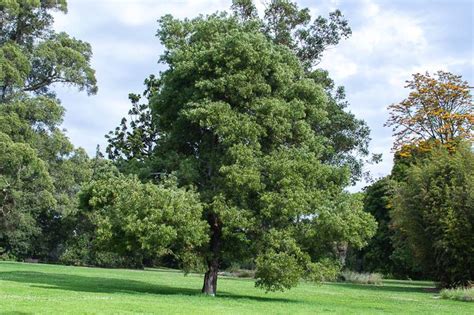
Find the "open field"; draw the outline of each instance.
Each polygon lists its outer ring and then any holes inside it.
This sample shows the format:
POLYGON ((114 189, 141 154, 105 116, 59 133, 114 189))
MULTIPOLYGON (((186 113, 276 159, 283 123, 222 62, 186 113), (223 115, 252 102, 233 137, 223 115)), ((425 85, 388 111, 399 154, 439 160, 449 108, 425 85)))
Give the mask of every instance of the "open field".
POLYGON ((266 293, 255 288, 253 280, 220 277, 218 284, 218 296, 214 298, 201 295, 202 276, 194 274, 185 277, 178 271, 152 269, 146 271, 73 267, 52 265, 0 262, 0 314, 129 314, 133 313, 152 314, 309 314, 321 313, 342 314, 378 314, 382 313, 399 314, 474 314, 474 303, 445 300, 439 299, 433 290, 430 282, 417 282, 391 280, 385 281, 383 286, 371 286, 339 283, 321 284, 303 283, 296 288, 285 293, 266 293))

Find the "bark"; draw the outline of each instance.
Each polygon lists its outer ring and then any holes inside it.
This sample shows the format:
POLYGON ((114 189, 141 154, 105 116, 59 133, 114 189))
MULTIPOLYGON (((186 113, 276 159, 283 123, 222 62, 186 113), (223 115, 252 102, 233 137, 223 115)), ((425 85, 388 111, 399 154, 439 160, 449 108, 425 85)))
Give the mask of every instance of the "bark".
POLYGON ((342 242, 340 243, 336 243, 335 246, 336 253, 339 260, 343 267, 344 266, 345 266, 348 248, 348 246, 347 242, 342 242))
POLYGON ((208 260, 208 271, 205 273, 203 287, 201 292, 208 295, 215 296, 216 295, 217 285, 218 272, 219 268, 219 254, 221 239, 221 226, 218 217, 214 214, 210 214, 208 221, 211 227, 212 231, 210 242, 210 250, 211 254, 208 260))
POLYGON ((204 277, 204 282, 202 290, 202 294, 203 293, 207 295, 215 296, 216 294, 217 287, 218 267, 218 261, 219 260, 215 259, 209 264, 209 268, 204 277))

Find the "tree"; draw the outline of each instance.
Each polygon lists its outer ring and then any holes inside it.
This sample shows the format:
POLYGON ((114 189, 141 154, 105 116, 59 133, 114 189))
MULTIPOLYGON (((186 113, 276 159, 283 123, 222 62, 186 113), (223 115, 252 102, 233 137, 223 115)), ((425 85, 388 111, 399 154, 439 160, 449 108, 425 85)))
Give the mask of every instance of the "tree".
MULTIPOLYGON (((90 66, 91 48, 89 44, 73 38, 64 33, 57 33, 52 30, 53 18, 51 11, 67 12, 66 1, 0 1, 0 132, 15 144, 8 147, 22 147, 28 153, 30 149, 41 162, 52 186, 51 192, 54 201, 47 207, 37 208, 23 207, 17 202, 10 205, 9 212, 18 214, 10 217, 19 219, 10 223, 11 227, 19 229, 22 223, 20 213, 31 218, 28 230, 36 231, 34 237, 29 238, 28 251, 16 252, 15 257, 19 259, 32 256, 43 259, 57 260, 64 245, 66 236, 69 232, 62 223, 65 218, 75 212, 77 207, 77 194, 82 183, 91 177, 91 164, 84 149, 75 149, 60 126, 64 115, 64 109, 56 98, 51 86, 56 82, 78 87, 92 95, 97 89, 94 71, 90 66)), ((28 191, 28 185, 34 185, 35 178, 29 177, 20 188, 16 188, 18 194, 22 194, 21 190, 28 191)), ((13 238, 1 238, 7 249, 14 247, 13 238)), ((0 176, 9 176, 7 170, 1 169, 0 176)), ((30 167, 25 163, 24 168, 30 167)))
MULTIPOLYGON (((142 96, 132 93, 128 95, 133 107, 128 111, 130 123, 125 116, 121 121, 120 126, 116 127, 114 131, 110 131, 106 137, 109 143, 106 150, 110 159, 115 161, 123 166, 124 162, 129 165, 121 168, 124 172, 125 168, 137 170, 133 167, 129 164, 135 164, 143 165, 143 162, 152 155, 155 143, 159 136, 158 131, 155 125, 150 109, 147 102, 140 104, 142 96)), ((153 74, 145 81, 146 89, 142 95, 147 99, 159 88, 159 81, 153 74)))
MULTIPOLYGON (((300 61, 288 47, 275 43, 262 33, 259 24, 222 14, 181 21, 168 15, 161 19, 158 35, 166 50, 160 59, 169 69, 161 73, 157 87, 148 97, 154 128, 157 135, 152 153, 145 161, 152 174, 175 174, 180 187, 191 185, 196 187, 203 209, 203 217, 209 236, 209 243, 199 249, 207 267, 203 287, 203 293, 214 295, 217 289, 217 274, 224 262, 255 261, 257 268, 257 285, 267 290, 284 290, 296 285, 300 278, 310 276, 313 266, 311 256, 302 243, 307 231, 319 225, 344 224, 348 227, 347 233, 333 228, 335 240, 343 242, 345 237, 352 237, 358 230, 349 228, 360 211, 361 204, 356 202, 340 202, 349 197, 342 190, 350 181, 350 168, 328 163, 324 157, 332 153, 330 141, 319 128, 329 123, 328 110, 331 105, 325 89, 307 74, 300 61)), ((360 219, 375 228, 373 220, 369 215, 360 219)), ((361 239, 371 236, 369 232, 361 235, 361 239)))
POLYGON ((361 249, 368 244, 369 240, 373 237, 377 228, 377 223, 372 215, 364 211, 363 204, 363 195, 359 193, 353 194, 349 194, 345 193, 338 196, 338 200, 332 201, 320 209, 317 220, 307 220, 307 226, 300 241, 304 248, 314 260, 319 261, 326 259, 336 260, 340 268, 346 266, 347 253, 349 248, 356 249, 361 249))
POLYGON ((406 87, 412 90, 406 99, 397 104, 389 105, 390 117, 385 126, 393 127, 395 140, 394 149, 399 151, 404 145, 411 144, 417 145, 421 142, 432 141, 446 145, 455 145, 456 139, 473 139, 474 123, 474 109, 468 83, 462 80, 461 76, 442 71, 438 71, 433 77, 429 73, 423 74, 413 74, 413 79, 408 81, 406 87))
POLYGON ((406 237, 414 258, 420 263, 426 273, 431 275, 444 286, 451 287, 461 285, 468 285, 474 278, 474 230, 473 226, 474 218, 474 155, 469 143, 461 143, 453 153, 446 148, 439 145, 430 152, 429 157, 410 167, 407 173, 406 180, 400 183, 393 200, 393 209, 391 213, 394 223, 406 237))

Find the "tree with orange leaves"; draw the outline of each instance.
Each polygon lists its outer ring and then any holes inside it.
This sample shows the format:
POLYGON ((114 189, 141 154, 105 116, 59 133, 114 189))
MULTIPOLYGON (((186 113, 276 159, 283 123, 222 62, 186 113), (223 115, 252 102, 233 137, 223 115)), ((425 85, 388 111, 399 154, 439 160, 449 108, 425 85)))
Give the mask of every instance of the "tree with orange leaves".
POLYGON ((427 72, 423 74, 418 73, 413 75, 413 79, 407 81, 406 87, 412 90, 407 98, 400 102, 389 106, 390 116, 385 126, 393 127, 395 140, 393 148, 396 152, 402 150, 405 145, 413 145, 417 146, 424 143, 433 142, 449 147, 459 139, 473 140, 474 126, 474 107, 469 85, 461 76, 439 70, 433 77, 427 72))

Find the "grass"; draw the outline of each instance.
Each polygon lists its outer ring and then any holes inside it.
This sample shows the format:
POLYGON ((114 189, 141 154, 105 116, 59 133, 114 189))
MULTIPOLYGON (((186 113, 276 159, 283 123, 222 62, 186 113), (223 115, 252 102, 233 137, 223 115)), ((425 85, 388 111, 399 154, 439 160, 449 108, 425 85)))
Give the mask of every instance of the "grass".
POLYGON ((322 313, 341 314, 474 314, 474 305, 470 303, 439 299, 433 291, 433 284, 428 282, 385 280, 382 286, 372 286, 344 283, 332 283, 324 284, 302 283, 291 291, 266 294, 262 291, 254 288, 254 281, 250 279, 220 277, 218 284, 218 296, 213 298, 201 295, 202 275, 192 274, 185 277, 178 271, 155 269, 141 271, 135 270, 90 268, 6 262, 0 262, 0 314, 130 314, 134 313, 149 314, 318 314, 322 313))
POLYGON ((460 301, 474 302, 474 287, 470 288, 465 288, 449 289, 445 289, 441 291, 441 297, 444 299, 448 299, 460 301))

